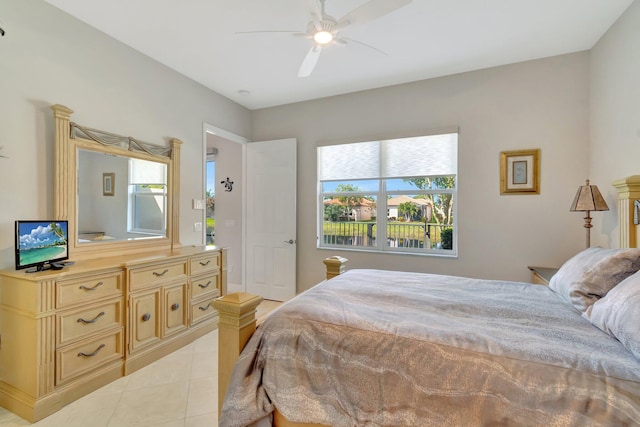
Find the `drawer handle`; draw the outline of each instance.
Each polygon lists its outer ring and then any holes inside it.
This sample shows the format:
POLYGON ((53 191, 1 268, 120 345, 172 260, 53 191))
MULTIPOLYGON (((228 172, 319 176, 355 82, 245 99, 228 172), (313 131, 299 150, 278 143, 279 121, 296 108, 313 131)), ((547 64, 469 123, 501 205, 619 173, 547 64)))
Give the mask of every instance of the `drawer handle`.
POLYGON ((200 261, 199 264, 204 267, 205 266, 207 266, 211 261, 212 260, 208 260, 205 262, 200 261))
POLYGON ((149 313, 145 313, 142 317, 142 321, 143 321, 147 322, 146 321, 150 320, 151 316, 151 314, 149 313))
POLYGON ((174 311, 178 310, 180 306, 178 303, 174 303, 171 307, 171 310, 174 311))
POLYGON ((82 318, 78 318, 77 321, 77 322, 85 324, 89 324, 94 323, 101 317, 105 315, 105 312, 100 312, 96 317, 91 320, 87 320, 82 318))
POLYGON ((83 352, 79 352, 77 355, 77 357, 91 357, 95 356, 106 346, 105 344, 101 344, 93 353, 89 353, 89 354, 83 352))
POLYGON ((205 284, 199 283, 198 286, 203 289, 204 289, 211 285, 211 283, 213 282, 209 281, 205 284))
POLYGON ((199 306, 201 307, 197 307, 202 311, 205 311, 209 309, 211 306, 211 302, 209 302, 205 307, 199 306))
POLYGON ((154 272, 153 273, 156 277, 160 277, 166 274, 169 270, 167 269, 165 269, 162 273, 154 272))
POLYGON ((83 285, 80 285, 79 289, 90 291, 96 290, 98 287, 103 285, 103 282, 98 282, 97 284, 92 287, 88 287, 83 285))

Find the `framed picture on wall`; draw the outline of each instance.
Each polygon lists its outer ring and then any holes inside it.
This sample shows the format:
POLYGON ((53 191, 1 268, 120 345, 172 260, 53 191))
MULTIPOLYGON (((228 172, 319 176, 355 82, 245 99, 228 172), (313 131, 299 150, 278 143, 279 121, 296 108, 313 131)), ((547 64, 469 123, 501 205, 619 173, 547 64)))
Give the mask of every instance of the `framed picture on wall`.
POLYGON ((500 153, 500 194, 539 194, 540 190, 540 149, 532 149, 528 150, 504 151, 500 153))
POLYGON ((115 192, 114 193, 115 177, 115 173, 103 173, 103 196, 114 196, 115 192))

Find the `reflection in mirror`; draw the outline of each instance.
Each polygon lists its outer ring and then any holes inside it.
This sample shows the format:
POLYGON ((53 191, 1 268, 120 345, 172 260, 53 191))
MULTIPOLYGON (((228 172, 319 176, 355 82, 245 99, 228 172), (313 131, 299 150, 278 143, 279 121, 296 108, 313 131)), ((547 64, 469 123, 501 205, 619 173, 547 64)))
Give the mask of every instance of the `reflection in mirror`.
POLYGON ((136 240, 144 238, 167 237, 167 165, 163 163, 78 149, 78 243, 126 240, 136 240))

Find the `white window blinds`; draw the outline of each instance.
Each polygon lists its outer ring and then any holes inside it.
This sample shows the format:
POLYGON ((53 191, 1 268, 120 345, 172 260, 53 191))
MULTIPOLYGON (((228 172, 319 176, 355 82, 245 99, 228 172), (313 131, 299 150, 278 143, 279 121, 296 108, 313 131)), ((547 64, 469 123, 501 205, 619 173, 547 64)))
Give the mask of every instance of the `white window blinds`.
POLYGON ((376 178, 394 178, 416 176, 456 175, 457 171, 457 133, 444 134, 379 141, 375 141, 318 147, 318 176, 320 181, 369 179, 376 178))
POLYGON ((130 184, 166 184, 167 181, 166 176, 166 172, 167 168, 165 163, 155 162, 139 159, 130 159, 130 172, 129 176, 130 180, 130 184))

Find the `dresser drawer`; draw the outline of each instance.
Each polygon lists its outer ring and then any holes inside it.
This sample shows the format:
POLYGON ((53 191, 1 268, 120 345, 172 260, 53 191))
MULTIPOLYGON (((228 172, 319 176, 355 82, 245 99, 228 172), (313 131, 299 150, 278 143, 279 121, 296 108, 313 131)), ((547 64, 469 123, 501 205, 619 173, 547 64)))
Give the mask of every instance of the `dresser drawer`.
POLYGON ((56 307, 59 308, 65 307, 80 303, 85 303, 98 300, 103 298, 123 295, 124 281, 124 275, 122 271, 104 273, 81 278, 57 281, 56 286, 56 307))
POLYGON ((220 253, 216 251, 208 254, 204 255, 197 256, 190 259, 190 264, 191 270, 190 272, 192 276, 209 271, 218 271, 220 268, 220 253))
POLYGON ((170 263, 157 265, 153 267, 135 269, 130 269, 129 276, 130 281, 129 286, 130 291, 133 291, 155 283, 164 282, 175 278, 186 277, 187 273, 187 265, 186 261, 176 263, 170 263))
POLYGON ((220 296, 219 283, 220 278, 218 273, 213 274, 208 274, 203 276, 199 276, 191 279, 191 295, 192 299, 201 298, 205 296, 212 297, 214 298, 220 296))
POLYGON ((62 346, 68 343, 86 336, 92 335, 108 329, 123 325, 123 301, 122 298, 97 304, 88 308, 84 307, 79 309, 62 312, 56 316, 58 332, 56 335, 57 339, 57 346, 62 346))
POLYGON ((123 337, 122 328, 99 337, 80 341, 80 342, 61 348, 56 351, 56 384, 58 385, 95 369, 109 362, 118 360, 123 358, 123 337))
POLYGON ((218 316, 218 313, 213 306, 213 301, 215 300, 215 296, 211 298, 205 298, 198 301, 192 303, 191 308, 192 308, 191 313, 191 324, 193 325, 211 318, 218 316))

